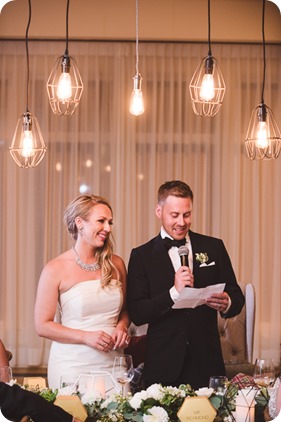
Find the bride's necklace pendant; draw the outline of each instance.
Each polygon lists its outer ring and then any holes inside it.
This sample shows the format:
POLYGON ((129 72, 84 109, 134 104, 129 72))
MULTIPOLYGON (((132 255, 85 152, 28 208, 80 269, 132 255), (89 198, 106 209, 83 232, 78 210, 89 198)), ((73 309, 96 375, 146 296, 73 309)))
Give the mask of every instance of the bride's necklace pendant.
POLYGON ((100 265, 98 263, 90 264, 86 264, 86 263, 82 261, 77 252, 74 246, 73 245, 73 249, 74 251, 76 256, 75 261, 80 268, 86 271, 90 272, 95 271, 99 269, 100 269, 100 265))

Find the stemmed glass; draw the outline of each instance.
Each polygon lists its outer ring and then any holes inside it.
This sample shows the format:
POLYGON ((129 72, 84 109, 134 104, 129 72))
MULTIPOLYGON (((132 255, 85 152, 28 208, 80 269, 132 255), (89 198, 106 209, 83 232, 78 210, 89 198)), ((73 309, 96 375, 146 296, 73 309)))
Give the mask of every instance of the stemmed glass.
POLYGON ((11 367, 7 366, 2 366, 4 367, 0 367, 0 381, 3 382, 7 383, 11 381, 13 378, 12 371, 11 367))
POLYGON ((213 388, 215 392, 219 395, 224 395, 226 391, 227 386, 227 382, 228 380, 226 376, 211 376, 209 380, 209 388, 213 388))
POLYGON ((254 372, 253 376, 256 383, 257 384, 262 387, 269 387, 273 385, 275 378, 275 374, 274 363, 272 359, 257 358, 255 362, 254 372))
POLYGON ((130 382, 133 378, 134 374, 134 371, 132 357, 131 355, 126 354, 122 356, 116 356, 114 360, 113 369, 113 375, 116 380, 121 386, 122 396, 124 395, 124 388, 126 384, 130 382))

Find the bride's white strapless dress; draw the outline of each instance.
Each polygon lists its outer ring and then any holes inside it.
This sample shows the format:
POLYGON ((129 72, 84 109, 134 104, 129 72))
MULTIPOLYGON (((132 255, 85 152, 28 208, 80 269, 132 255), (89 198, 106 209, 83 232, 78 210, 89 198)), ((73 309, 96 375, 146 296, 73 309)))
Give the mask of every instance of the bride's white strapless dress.
MULTIPOLYGON (((100 280, 90 280, 78 283, 60 296, 60 315, 62 325, 75 329, 91 331, 95 331, 102 330, 111 335, 116 327, 121 309, 123 304, 123 296, 121 288, 117 286, 117 280, 112 280, 109 286, 105 288, 101 287, 100 280)), ((68 376, 77 377, 82 373, 88 373, 92 371, 105 371, 112 372, 114 357, 123 354, 123 350, 113 350, 106 353, 82 344, 67 344, 53 341, 51 345, 48 364, 48 384, 51 389, 60 388, 60 380, 62 376, 68 376)))

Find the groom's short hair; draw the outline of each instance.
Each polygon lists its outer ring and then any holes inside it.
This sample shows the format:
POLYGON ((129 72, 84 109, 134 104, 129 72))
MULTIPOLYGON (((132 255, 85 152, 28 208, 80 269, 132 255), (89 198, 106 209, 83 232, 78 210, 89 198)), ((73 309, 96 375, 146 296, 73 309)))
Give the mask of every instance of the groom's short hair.
POLYGON ((163 204, 166 200, 168 196, 174 196, 184 198, 188 198, 189 196, 193 202, 193 193, 189 185, 188 186, 185 182, 178 180, 174 180, 172 181, 168 181, 161 185, 158 190, 158 204, 163 204))

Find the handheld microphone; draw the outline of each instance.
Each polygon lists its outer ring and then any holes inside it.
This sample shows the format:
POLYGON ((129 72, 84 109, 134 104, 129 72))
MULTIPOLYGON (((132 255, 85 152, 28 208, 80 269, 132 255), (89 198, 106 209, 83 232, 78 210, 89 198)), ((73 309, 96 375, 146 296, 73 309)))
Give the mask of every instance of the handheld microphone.
POLYGON ((181 266, 189 266, 188 259, 189 250, 187 246, 184 245, 179 247, 178 251, 180 258, 181 262, 181 266))

